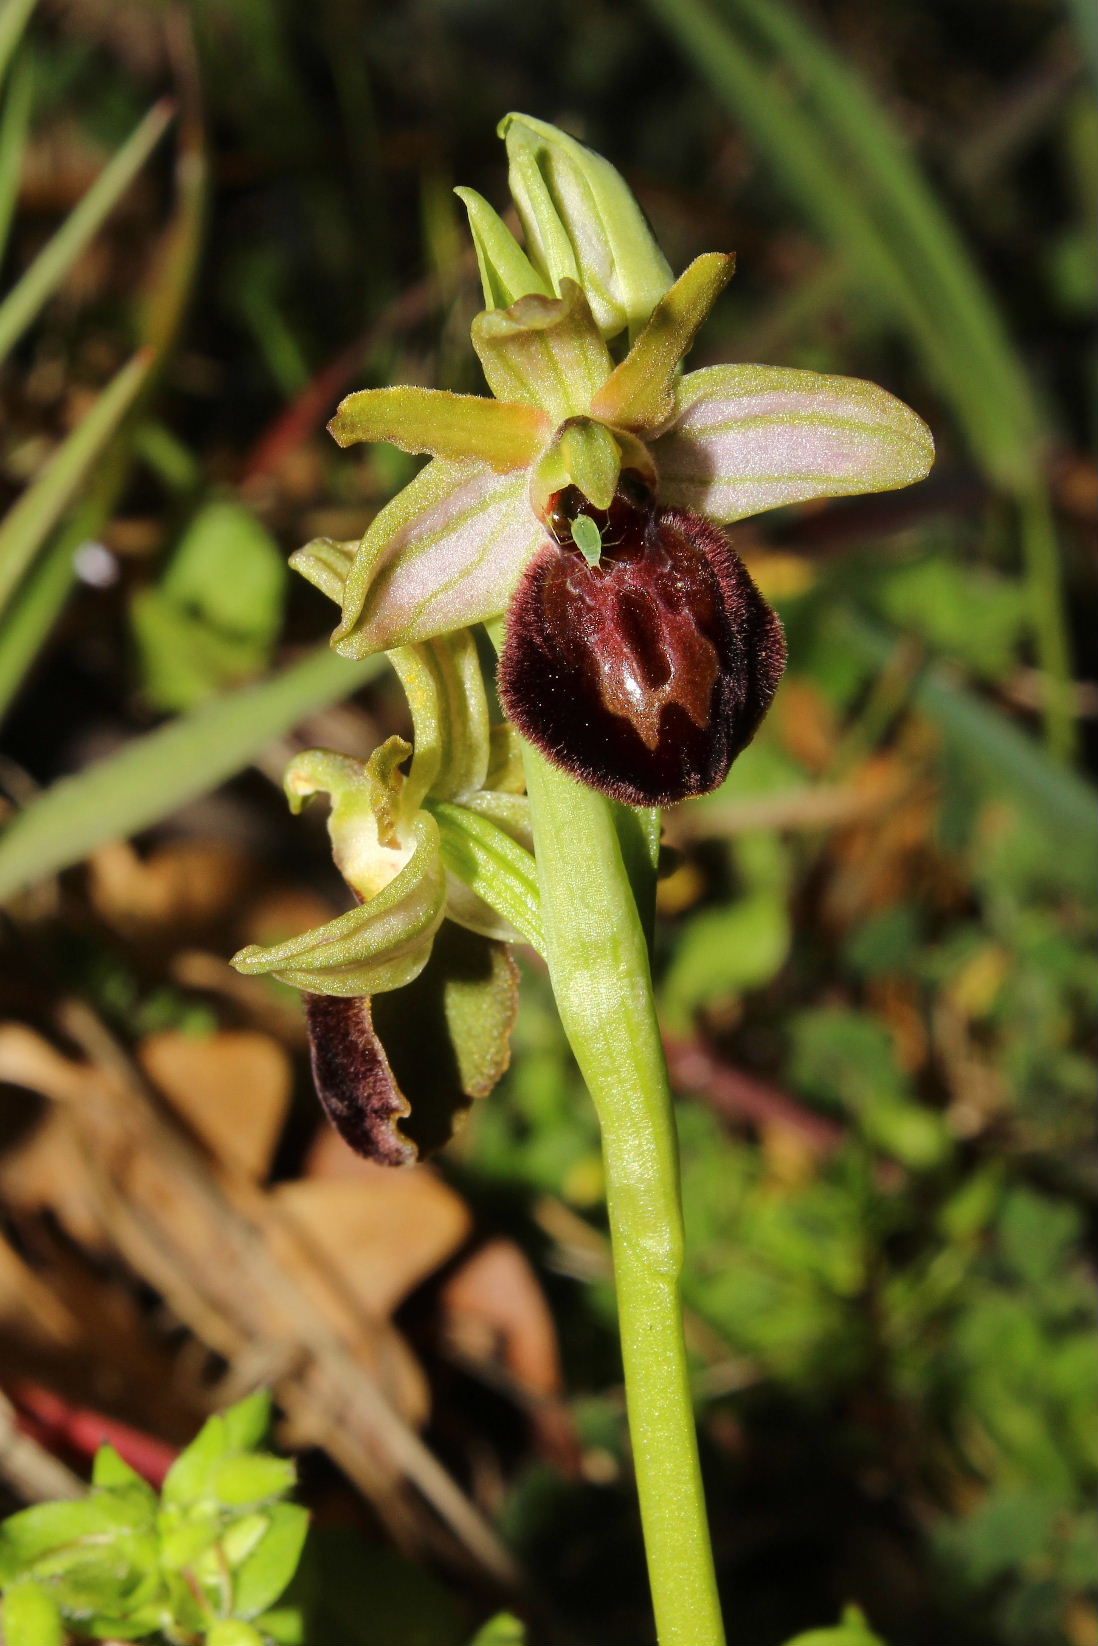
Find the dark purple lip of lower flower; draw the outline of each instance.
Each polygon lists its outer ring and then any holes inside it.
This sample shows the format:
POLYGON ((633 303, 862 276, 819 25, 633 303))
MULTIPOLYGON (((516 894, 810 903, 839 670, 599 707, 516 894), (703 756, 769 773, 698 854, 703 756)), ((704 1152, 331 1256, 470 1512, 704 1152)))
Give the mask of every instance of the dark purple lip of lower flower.
POLYGON ((640 477, 626 471, 608 511, 595 511, 573 487, 554 495, 546 511, 548 540, 529 565, 512 602, 499 671, 499 690, 506 713, 533 744, 579 779, 629 805, 663 805, 715 789, 754 734, 774 695, 786 662, 781 622, 763 599, 721 528, 701 516, 682 509, 659 509, 640 477), (572 522, 581 511, 598 525, 603 543, 600 561, 592 565, 572 540, 572 522))

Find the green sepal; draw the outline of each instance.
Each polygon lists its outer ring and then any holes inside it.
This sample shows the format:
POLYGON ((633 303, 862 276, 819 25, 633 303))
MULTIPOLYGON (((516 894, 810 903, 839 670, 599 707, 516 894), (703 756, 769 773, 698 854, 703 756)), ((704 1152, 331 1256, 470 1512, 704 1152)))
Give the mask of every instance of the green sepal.
POLYGON ((554 426, 573 416, 587 414, 591 401, 611 373, 613 360, 594 321, 586 295, 574 280, 564 279, 558 297, 526 296, 504 309, 485 311, 474 319, 470 334, 491 392, 498 399, 537 407, 546 413, 554 426))
POLYGON ((583 285, 602 336, 612 338, 626 328, 636 333, 672 282, 672 273, 633 195, 620 174, 608 161, 554 126, 521 114, 508 114, 497 129, 506 142, 509 161, 509 185, 523 226, 529 258, 559 293, 566 278, 583 285))
POLYGON ((676 409, 675 390, 683 361, 716 300, 730 280, 735 268, 735 256, 715 253, 698 256, 660 300, 633 345, 595 397, 591 411, 609 422, 634 431, 653 432, 669 422, 676 409))
POLYGON ((345 585, 360 545, 360 540, 340 541, 324 537, 314 539, 290 555, 288 565, 304 577, 336 604, 342 606, 345 585))
POLYGON ((527 466, 549 435, 545 417, 531 404, 511 404, 502 400, 421 387, 400 386, 357 391, 344 398, 326 428, 341 447, 362 442, 387 441, 405 452, 484 462, 501 474, 527 466))
POLYGON ((505 308, 521 297, 532 294, 552 296, 550 283, 539 274, 494 208, 476 191, 466 186, 453 190, 465 205, 477 258, 486 309, 505 308))
POLYGON ((457 799, 484 786, 489 756, 489 717, 484 682, 473 635, 469 629, 461 629, 427 642, 395 649, 388 655, 405 691, 413 721, 414 753, 405 799, 408 810, 420 806, 428 791, 442 799, 457 799))
POLYGON ((444 915, 445 882, 436 824, 426 813, 419 813, 411 827, 415 847, 403 870, 372 900, 319 927, 274 946, 249 945, 232 958, 231 965, 246 975, 270 974, 304 991, 346 997, 363 996, 399 988, 411 981, 425 966, 432 940, 444 915))
POLYGON ((439 828, 444 865, 459 885, 449 887, 447 912, 452 920, 484 936, 510 940, 517 935, 543 953, 544 938, 541 927, 536 863, 531 852, 516 839, 507 823, 528 820, 525 800, 514 796, 503 796, 493 818, 490 795, 483 791, 464 805, 432 800, 427 802, 439 828))

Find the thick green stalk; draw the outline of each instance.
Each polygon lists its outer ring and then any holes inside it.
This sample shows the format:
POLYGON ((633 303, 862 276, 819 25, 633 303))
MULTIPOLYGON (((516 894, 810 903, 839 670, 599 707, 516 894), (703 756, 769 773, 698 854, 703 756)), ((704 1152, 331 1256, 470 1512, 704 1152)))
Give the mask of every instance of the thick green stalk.
POLYGON ((630 1430, 659 1646, 723 1646, 724 1639, 702 1490, 682 1323, 680 1288, 683 1238, 676 1135, 665 1061, 654 1006, 647 946, 623 857, 612 803, 566 776, 526 745, 524 752, 539 878, 546 956, 561 1019, 600 1118, 630 1430))

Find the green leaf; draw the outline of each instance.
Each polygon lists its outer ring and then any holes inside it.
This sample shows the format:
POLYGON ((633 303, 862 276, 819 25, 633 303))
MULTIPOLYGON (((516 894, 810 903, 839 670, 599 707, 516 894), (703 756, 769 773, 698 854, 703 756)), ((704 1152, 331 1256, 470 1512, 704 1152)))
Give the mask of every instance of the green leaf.
MULTIPOLYGON (((12 217, 17 201, 24 149, 29 122, 33 91, 33 58, 24 54, 18 61, 12 80, 3 97, 3 105, 0 114, 0 258, 5 254, 12 217)), ((10 0, 8 10, 14 9, 10 0)))
POLYGON ((171 103, 163 101, 155 105, 105 167, 51 239, 0 304, 0 362, 4 358, 70 270, 100 226, 125 193, 171 121, 174 112, 171 103))
POLYGON ((0 13, 0 85, 2 85, 9 64, 38 0, 7 0, 0 13))
POLYGON ((99 1493, 74 1501, 51 1502, 34 1505, 7 1518, 0 1526, 0 1582, 6 1582, 38 1561, 57 1552, 78 1551, 84 1539, 109 1540, 119 1534, 140 1528, 148 1520, 149 1506, 144 1491, 119 1490, 99 1493))
POLYGON ((3 1597, 2 1617, 4 1638, 7 1646, 62 1646, 65 1633, 61 1612, 56 1600, 50 1593, 35 1583, 23 1581, 6 1588, 3 1597))
POLYGON ((264 1646, 263 1635, 251 1624, 235 1618, 216 1621, 205 1636, 206 1646, 264 1646))
POLYGON ((156 1505, 156 1493, 140 1474, 127 1463, 112 1445, 104 1444, 98 1449, 93 1463, 92 1480, 93 1487, 106 1488, 128 1487, 144 1495, 150 1506, 156 1505))
POLYGON ((266 1437, 270 1426, 272 1410, 272 1398, 269 1391, 260 1388, 224 1411, 221 1415, 224 1426, 227 1445, 231 1450, 248 1451, 254 1450, 266 1437))
POLYGON ((702 911, 684 927, 670 964, 663 987, 663 1001, 670 1019, 684 1029, 695 1010, 769 982, 788 956, 792 933, 784 897, 760 893, 723 908, 702 911))
POLYGON ((291 1461, 264 1454, 253 1454, 228 1458, 216 1464, 211 1472, 210 1490, 222 1506, 237 1508, 260 1503, 283 1495, 292 1489, 296 1481, 296 1469, 291 1461))
POLYGON ((224 499, 203 506, 186 530, 158 587, 141 591, 132 606, 132 621, 140 655, 145 693, 157 708, 186 711, 214 692, 263 670, 281 627, 287 575, 284 555, 266 529, 241 505, 224 499))
POLYGON ((64 440, 36 479, 28 486, 0 523, 0 612, 6 607, 44 542, 143 387, 153 358, 150 350, 143 349, 119 371, 80 422, 64 440))
POLYGON ((195 1437, 173 1462, 165 1478, 162 1488, 162 1500, 165 1506, 186 1505, 210 1496, 214 1467, 234 1449, 228 1433, 224 1417, 214 1413, 205 1422, 195 1437))
POLYGON ((526 1632, 524 1625, 514 1615, 507 1613, 500 1613, 481 1628, 471 1642, 469 1646, 525 1646, 526 1632))
POLYGON ((278 1504, 269 1513, 269 1527, 257 1547, 235 1570, 233 1578, 233 1610, 245 1618, 254 1619, 273 1605, 291 1581, 301 1557, 309 1527, 309 1514, 304 1508, 293 1504, 278 1504))
POLYGON ((233 775, 273 740, 284 734, 309 713, 347 696, 376 675, 385 664, 379 656, 354 665, 332 655, 327 647, 321 647, 268 681, 226 695, 127 745, 118 753, 73 777, 61 780, 7 825, 0 840, 0 900, 80 860, 108 841, 139 832, 233 775))

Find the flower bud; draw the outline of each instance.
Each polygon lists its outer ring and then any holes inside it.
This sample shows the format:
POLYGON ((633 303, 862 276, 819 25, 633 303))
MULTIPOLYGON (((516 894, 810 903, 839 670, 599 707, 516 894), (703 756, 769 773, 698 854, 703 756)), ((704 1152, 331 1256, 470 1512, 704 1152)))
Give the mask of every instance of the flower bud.
POLYGON ((622 177, 607 160, 551 125, 523 115, 510 114, 500 123, 499 134, 505 138, 509 161, 509 186, 525 232, 527 256, 559 295, 563 279, 573 279, 584 289, 600 332, 609 339, 627 328, 635 334, 672 283, 672 273, 637 203, 622 177))

